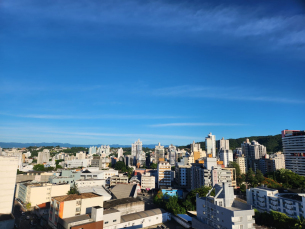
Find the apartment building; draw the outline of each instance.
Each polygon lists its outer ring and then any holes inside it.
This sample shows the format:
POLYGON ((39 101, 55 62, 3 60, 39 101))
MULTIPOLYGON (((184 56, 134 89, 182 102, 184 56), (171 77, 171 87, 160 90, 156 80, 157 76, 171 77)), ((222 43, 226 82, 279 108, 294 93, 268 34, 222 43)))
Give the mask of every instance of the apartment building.
POLYGON ((46 202, 50 202, 52 197, 57 196, 66 195, 67 193, 70 189, 70 185, 68 184, 56 184, 58 185, 48 183, 26 182, 24 183, 19 183, 18 186, 19 186, 18 191, 18 199, 20 199, 24 205, 28 203, 30 203, 32 207, 36 207, 35 206, 46 202))
POLYGON ((247 196, 247 203, 258 209, 262 211, 271 211, 271 210, 280 212, 285 214, 290 217, 294 218, 301 217, 305 217, 305 196, 294 193, 279 193, 278 190, 264 187, 259 187, 255 188, 251 188, 246 190, 247 196))
POLYGON ((157 169, 158 173, 158 188, 166 188, 171 187, 171 165, 167 162, 159 162, 158 165, 157 169))
POLYGON ((239 165, 240 169, 240 173, 242 174, 246 174, 247 170, 247 166, 246 159, 244 156, 244 155, 240 156, 235 159, 235 162, 239 165))
POLYGON ((0 174, 1 178, 0 189, 0 216, 1 214, 0 223, 0 228, 14 228, 14 224, 15 220, 14 216, 11 214, 14 200, 14 194, 16 178, 18 163, 19 159, 17 157, 1 156, 0 157, 0 174))
POLYGON ((144 174, 142 175, 141 176, 141 189, 149 191, 150 190, 155 189, 155 177, 153 176, 148 175, 144 174))
POLYGON ((191 166, 187 166, 176 164, 175 171, 175 180, 176 182, 180 187, 181 188, 191 189, 191 166))
POLYGON ((165 159, 165 153, 164 146, 161 146, 161 145, 159 142, 157 146, 155 146, 155 163, 159 163, 159 161, 164 161, 165 159))
POLYGON ((70 184, 70 187, 73 187, 75 183, 75 181, 79 180, 80 178, 81 173, 77 171, 67 170, 62 170, 60 173, 60 175, 53 175, 49 177, 49 182, 53 184, 63 184, 65 183, 70 184))
POLYGON ((37 164, 41 164, 49 162, 50 156, 50 151, 48 149, 44 149, 42 152, 38 152, 37 164))
POLYGON ((227 167, 228 167, 230 162, 233 162, 233 152, 232 150, 224 149, 220 149, 219 153, 219 157, 221 161, 223 161, 224 166, 227 167))
POLYGON ((34 180, 38 182, 48 182, 50 177, 54 175, 54 172, 50 172, 34 171, 29 171, 27 172, 22 174, 18 174, 16 180, 17 183, 27 181, 32 181, 34 180))
POLYGON ((285 156, 285 161, 286 169, 288 169, 295 173, 299 174, 300 175, 305 176, 305 165, 304 167, 305 161, 305 131, 295 130, 283 130, 282 132, 282 136, 283 152, 285 156))
POLYGON ((192 223, 192 227, 196 229, 207 228, 211 228, 220 229, 218 228, 236 229, 255 228, 254 224, 255 222, 253 218, 254 214, 254 211, 250 205, 241 202, 234 198, 234 192, 233 187, 230 186, 230 183, 225 183, 217 184, 212 188, 215 189, 215 197, 209 196, 212 190, 208 193, 206 197, 199 197, 197 193, 196 202, 197 218, 193 218, 192 223))
POLYGON ((206 154, 211 154, 214 159, 216 156, 216 136, 211 133, 209 133, 208 137, 205 138, 206 154))
POLYGON ((213 186, 218 183, 225 182, 229 182, 232 187, 236 187, 236 178, 235 169, 229 168, 222 168, 221 165, 218 165, 217 159, 212 157, 206 157, 208 158, 204 158, 204 164, 200 163, 193 163, 191 169, 191 189, 199 188, 203 186, 213 186))
POLYGON ((110 184, 110 178, 113 176, 117 176, 118 174, 118 170, 111 169, 105 170, 98 170, 98 168, 94 168, 90 167, 91 168, 88 168, 80 174, 82 180, 83 179, 104 179, 106 183, 106 184, 110 184))
POLYGON ((90 162, 89 159, 74 159, 72 160, 66 160, 64 163, 65 167, 70 168, 78 168, 89 167, 90 164, 88 163, 90 162))
MULTIPOLYGON (((78 194, 64 195, 53 197, 51 200, 51 204, 49 214, 49 225, 53 228, 57 228, 59 223, 64 229, 63 223, 63 219, 68 219, 74 217, 80 216, 91 213, 94 214, 93 208, 91 207, 100 206, 96 209, 103 207, 103 196, 98 195, 93 193, 84 193, 79 195, 78 194)), ((89 222, 88 218, 86 218, 89 222)))
POLYGON ((86 159, 86 152, 79 152, 77 153, 76 154, 76 159, 77 159, 81 160, 86 159))
POLYGON ((117 184, 128 184, 128 181, 129 179, 127 175, 119 174, 111 177, 110 178, 110 186, 116 185, 117 184))

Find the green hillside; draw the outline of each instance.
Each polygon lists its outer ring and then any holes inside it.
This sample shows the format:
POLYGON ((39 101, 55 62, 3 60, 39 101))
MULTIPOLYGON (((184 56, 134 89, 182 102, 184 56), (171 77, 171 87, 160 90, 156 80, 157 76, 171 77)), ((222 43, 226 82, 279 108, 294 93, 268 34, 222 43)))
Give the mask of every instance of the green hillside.
MULTIPOLYGON (((241 143, 245 141, 247 137, 250 141, 254 140, 263 145, 266 146, 267 150, 268 153, 280 151, 283 151, 282 146, 282 139, 281 134, 278 135, 271 136, 273 135, 267 136, 259 136, 245 137, 234 139, 229 139, 230 149, 232 149, 232 150, 236 148, 241 147, 241 143)), ((201 144, 201 147, 204 151, 205 149, 205 142, 198 142, 201 144)), ((178 148, 190 148, 190 145, 186 145, 188 146, 182 146, 178 148)))

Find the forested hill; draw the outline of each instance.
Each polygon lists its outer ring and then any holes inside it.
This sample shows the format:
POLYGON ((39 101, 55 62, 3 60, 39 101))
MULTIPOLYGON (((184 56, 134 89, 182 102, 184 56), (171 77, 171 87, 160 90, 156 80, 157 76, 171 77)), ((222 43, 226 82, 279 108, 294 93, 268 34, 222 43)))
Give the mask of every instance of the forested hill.
MULTIPOLYGON (((284 151, 282 149, 282 138, 280 133, 279 135, 269 136, 259 136, 245 137, 234 139, 229 139, 230 149, 232 149, 232 150, 236 148, 241 147, 241 143, 245 141, 248 137, 250 141, 254 140, 267 147, 267 151, 268 153, 280 151, 284 151)), ((201 148, 204 149, 205 149, 205 142, 198 142, 201 144, 201 148)), ((187 145, 186 148, 190 148, 190 145, 187 145)), ((180 147, 178 148, 182 148, 184 147, 180 147)))

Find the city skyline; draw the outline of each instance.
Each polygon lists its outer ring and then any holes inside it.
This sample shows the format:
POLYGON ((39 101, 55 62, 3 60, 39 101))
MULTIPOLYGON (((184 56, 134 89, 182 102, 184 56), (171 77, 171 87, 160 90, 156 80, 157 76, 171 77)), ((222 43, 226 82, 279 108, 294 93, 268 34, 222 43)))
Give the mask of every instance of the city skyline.
POLYGON ((285 129, 304 129, 305 95, 303 91, 305 67, 305 29, 304 4, 300 1, 258 1, 245 3, 239 0, 231 1, 154 1, 141 2, 134 0, 123 1, 67 1, 63 4, 55 1, 43 2, 35 0, 21 1, 5 1, 0 4, 0 24, 2 28, 0 39, 0 99, 0 142, 57 142, 88 145, 97 143, 130 145, 139 138, 144 144, 183 145, 204 140, 210 131, 217 140, 242 137, 276 135, 285 129))

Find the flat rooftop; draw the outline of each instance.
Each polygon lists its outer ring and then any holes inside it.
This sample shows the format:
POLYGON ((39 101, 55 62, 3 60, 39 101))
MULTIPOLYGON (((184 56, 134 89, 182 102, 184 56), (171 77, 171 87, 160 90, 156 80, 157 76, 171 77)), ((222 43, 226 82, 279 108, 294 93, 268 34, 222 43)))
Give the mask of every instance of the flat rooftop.
POLYGON ((101 196, 94 193, 83 193, 81 194, 74 194, 62 196, 53 197, 53 199, 54 199, 60 202, 75 200, 80 199, 85 199, 99 197, 101 196))
POLYGON ((132 220, 142 219, 151 216, 158 215, 164 213, 166 213, 166 211, 160 208, 156 208, 156 209, 149 210, 135 213, 130 214, 121 216, 121 223, 125 222, 134 221, 132 220))
POLYGON ((257 187, 254 189, 259 189, 269 191, 277 191, 277 189, 273 189, 265 187, 257 187))
POLYGON ((114 213, 119 212, 121 212, 116 209, 111 208, 111 209, 104 210, 103 213, 105 215, 114 213))
POLYGON ((84 220, 90 219, 89 215, 85 214, 87 215, 81 215, 68 218, 63 219, 63 221, 67 223, 67 224, 70 223, 71 223, 84 220))
POLYGON ((130 203, 143 202, 144 205, 144 202, 136 198, 129 197, 127 198, 117 199, 105 201, 103 205, 104 209, 108 209, 116 207, 118 205, 126 204, 130 203))

